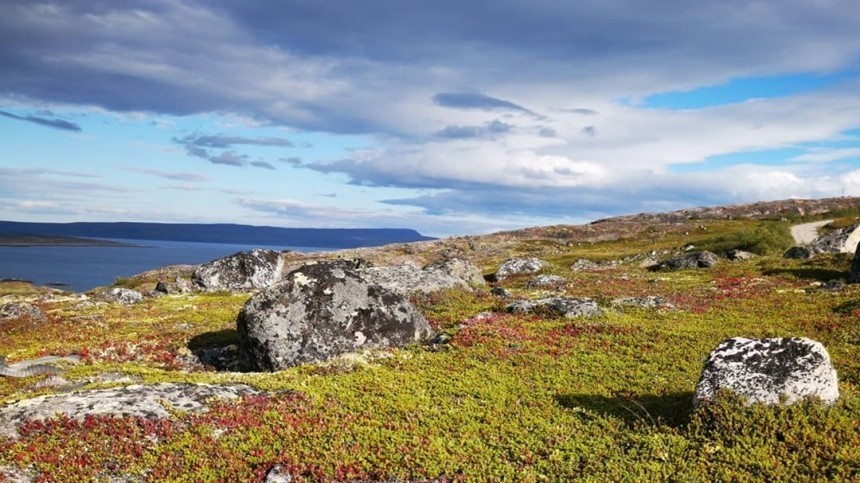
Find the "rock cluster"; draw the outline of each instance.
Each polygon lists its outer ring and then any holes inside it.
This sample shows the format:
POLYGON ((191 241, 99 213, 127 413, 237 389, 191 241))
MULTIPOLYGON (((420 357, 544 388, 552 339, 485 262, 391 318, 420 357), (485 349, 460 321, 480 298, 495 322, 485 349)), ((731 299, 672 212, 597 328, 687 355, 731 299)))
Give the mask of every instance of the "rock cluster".
POLYGON ((193 283, 202 290, 208 291, 231 290, 239 291, 261 289, 267 287, 281 278, 284 266, 280 251, 265 249, 256 249, 245 252, 241 252, 219 259, 205 263, 197 267, 192 276, 193 283))
POLYGON ((738 337, 723 341, 708 357, 695 391, 694 402, 697 406, 714 398, 717 392, 722 389, 731 391, 746 398, 749 404, 759 403, 768 404, 786 403, 790 404, 813 396, 826 403, 834 403, 839 397, 836 372, 832 365, 826 349, 818 342, 805 338, 746 339, 738 337))
POLYGON ((856 250, 860 241, 860 223, 855 225, 841 229, 837 229, 816 238, 811 244, 811 248, 818 253, 854 253, 856 250))
POLYGON ((652 309, 673 309, 676 307, 664 298, 659 296, 649 295, 650 296, 636 297, 623 297, 614 299, 610 302, 613 306, 624 307, 638 307, 652 309))
POLYGON ((567 318, 588 317, 593 317, 603 315, 603 311, 593 299, 587 298, 552 297, 536 300, 523 300, 512 303, 506 307, 507 312, 517 313, 550 312, 567 318))
POLYGON ((368 349, 394 347, 432 338, 433 332, 426 320, 405 297, 367 280, 355 270, 345 267, 343 263, 322 262, 306 265, 288 275, 280 282, 253 296, 242 309, 237 320, 240 345, 247 354, 252 367, 262 370, 275 371, 303 363, 320 362, 340 354, 368 349))

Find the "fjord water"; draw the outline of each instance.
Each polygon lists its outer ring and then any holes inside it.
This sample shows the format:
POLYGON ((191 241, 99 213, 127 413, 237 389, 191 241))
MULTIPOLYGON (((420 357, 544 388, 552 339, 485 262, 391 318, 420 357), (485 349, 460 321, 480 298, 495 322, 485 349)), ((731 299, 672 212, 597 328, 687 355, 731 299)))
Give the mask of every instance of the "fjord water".
POLYGON ((197 264, 223 257, 237 252, 260 248, 269 248, 277 250, 292 250, 304 252, 332 250, 330 248, 242 245, 167 241, 111 239, 135 246, 0 246, 0 279, 20 279, 30 281, 38 285, 61 284, 58 288, 79 292, 83 292, 98 286, 110 285, 119 277, 127 277, 148 270, 176 264, 197 264))

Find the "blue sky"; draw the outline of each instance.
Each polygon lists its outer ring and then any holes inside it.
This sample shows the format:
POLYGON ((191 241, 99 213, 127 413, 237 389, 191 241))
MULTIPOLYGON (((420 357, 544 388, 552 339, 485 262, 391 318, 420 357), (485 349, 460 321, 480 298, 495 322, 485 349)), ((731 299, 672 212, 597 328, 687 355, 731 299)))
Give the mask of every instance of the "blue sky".
POLYGON ((611 215, 773 199, 860 195, 860 12, 854 0, 682 2, 665 0, 408 2, 330 0, 325 2, 90 0, 54 2, 0 0, 0 219, 23 221, 114 221, 221 222, 304 227, 408 227, 435 236, 481 233, 527 226, 584 222, 611 215))

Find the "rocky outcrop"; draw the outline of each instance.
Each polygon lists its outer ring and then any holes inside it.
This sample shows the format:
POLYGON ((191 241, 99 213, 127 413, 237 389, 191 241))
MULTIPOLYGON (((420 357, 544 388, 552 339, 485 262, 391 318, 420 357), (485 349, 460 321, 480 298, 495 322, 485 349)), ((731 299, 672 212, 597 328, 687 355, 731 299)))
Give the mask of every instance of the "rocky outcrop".
POLYGON ((125 288, 117 287, 100 291, 96 293, 94 298, 99 301, 117 303, 125 305, 134 304, 143 301, 143 295, 139 292, 125 288))
POLYGON ((512 303, 506 307, 507 311, 513 313, 523 313, 546 312, 562 316, 566 318, 591 317, 603 315, 603 311, 599 307, 593 299, 587 298, 553 297, 535 300, 523 300, 512 303))
POLYGON ((472 285, 485 285, 484 279, 479 268, 470 262, 458 259, 452 259, 427 265, 423 269, 414 263, 408 262, 402 265, 383 267, 371 267, 360 270, 359 274, 368 281, 379 285, 398 294, 406 294, 419 292, 428 293, 447 288, 468 288, 472 285))
POLYGON ((241 348, 246 352, 253 367, 261 370, 274 371, 304 363, 320 362, 340 354, 368 349, 394 347, 432 338, 433 333, 427 321, 406 298, 379 285, 368 281, 356 271, 331 263, 323 262, 304 266, 288 275, 280 282, 252 297, 240 312, 237 322, 241 348))
POLYGON ((163 383, 161 384, 133 385, 123 387, 33 398, 20 401, 0 408, 0 436, 16 438, 18 429, 25 421, 33 419, 40 420, 54 417, 59 413, 64 414, 73 419, 81 419, 89 415, 136 416, 150 419, 171 417, 168 408, 186 411, 197 411, 206 410, 208 402, 211 398, 233 399, 246 395, 251 395, 259 393, 247 385, 220 385, 163 383))
POLYGON ((709 251, 701 251, 682 254, 671 258, 659 264, 657 268, 668 270, 676 270, 702 268, 709 268, 718 263, 718 259, 717 255, 709 251))
POLYGON ((526 288, 557 288, 565 284, 568 281, 563 277, 556 275, 539 275, 529 280, 526 284, 526 288))
POLYGON ((811 397, 819 398, 823 403, 834 403, 839 397, 836 372, 831 364, 828 352, 820 343, 806 338, 784 338, 760 339, 732 338, 721 343, 708 357, 695 391, 694 402, 697 406, 714 398, 718 390, 728 390, 746 398, 748 404, 761 403, 765 404, 792 403, 811 397))
POLYGON ((853 258, 849 273, 847 280, 848 283, 860 283, 860 245, 858 245, 853 258))
POLYGON ((510 258, 503 263, 496 272, 495 277, 498 282, 510 276, 516 275, 531 274, 539 272, 544 267, 544 262, 536 258, 510 258))
POLYGON ((192 280, 195 285, 204 291, 234 290, 239 291, 261 289, 269 286, 281 278, 284 266, 280 251, 265 249, 256 249, 245 252, 241 252, 203 264, 197 267, 192 276, 192 280))
POLYGON ((48 320, 46 314, 38 307, 32 304, 24 302, 12 302, 0 306, 0 326, 4 322, 15 320, 22 320, 37 324, 42 324, 48 320))
POLYGON ((784 252, 783 257, 787 259, 794 259, 807 260, 813 258, 815 254, 814 250, 806 246, 802 246, 798 245, 790 248, 784 252))
POLYGON ((815 252, 822 253, 854 253, 860 243, 860 224, 856 224, 849 227, 834 230, 818 237, 812 242, 811 247, 815 252))

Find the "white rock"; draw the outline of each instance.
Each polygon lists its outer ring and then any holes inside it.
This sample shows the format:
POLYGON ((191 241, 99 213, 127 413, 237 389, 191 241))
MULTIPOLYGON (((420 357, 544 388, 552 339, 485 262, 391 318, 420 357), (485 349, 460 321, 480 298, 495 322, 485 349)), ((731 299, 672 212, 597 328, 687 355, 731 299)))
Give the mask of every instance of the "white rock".
POLYGON ((696 388, 693 402, 696 406, 713 399, 718 390, 726 389, 747 398, 748 404, 761 403, 765 404, 794 403, 810 397, 816 397, 826 404, 834 403, 839 396, 836 372, 832 365, 827 351, 819 342, 805 338, 748 339, 739 337, 725 340, 709 355, 696 388))

